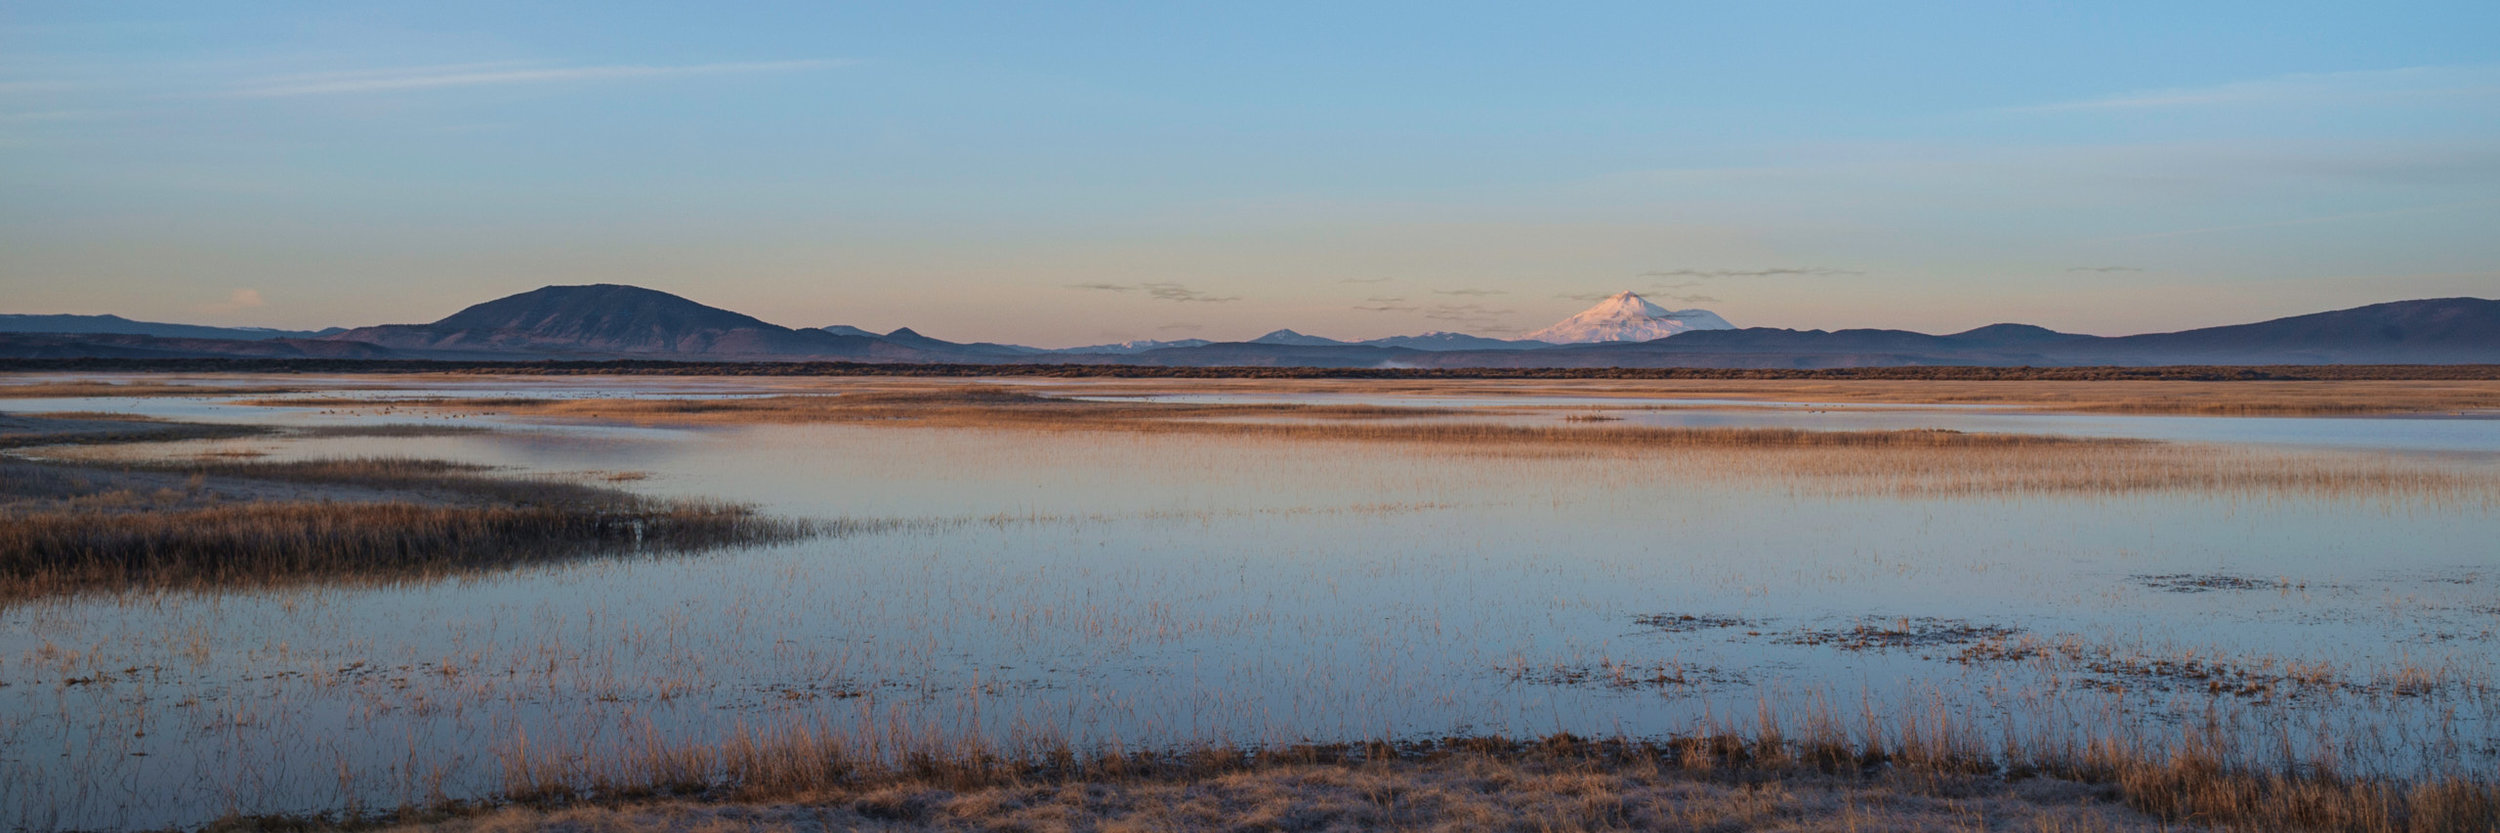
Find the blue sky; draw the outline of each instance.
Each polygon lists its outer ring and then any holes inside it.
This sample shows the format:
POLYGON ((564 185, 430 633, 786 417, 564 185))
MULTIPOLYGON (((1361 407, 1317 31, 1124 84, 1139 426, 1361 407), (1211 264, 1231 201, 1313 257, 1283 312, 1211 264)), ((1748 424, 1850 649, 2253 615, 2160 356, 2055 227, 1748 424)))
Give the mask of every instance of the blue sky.
POLYGON ((1741 325, 1955 330, 2008 319, 2105 334, 2227 323, 2402 298, 2500 292, 2500 3, 1776 3, 1519 6, 1248 4, 1233 9, 1087 5, 33 3, 0 3, 0 304, 13 312, 108 312, 159 320, 292 326, 427 321, 477 301, 550 283, 621 282, 660 288, 790 325, 910 326, 935 336, 1061 345, 1130 338, 1247 337, 1279 326, 1348 338, 1451 329, 1497 334, 1539 327, 1624 288, 1719 312, 1741 325))

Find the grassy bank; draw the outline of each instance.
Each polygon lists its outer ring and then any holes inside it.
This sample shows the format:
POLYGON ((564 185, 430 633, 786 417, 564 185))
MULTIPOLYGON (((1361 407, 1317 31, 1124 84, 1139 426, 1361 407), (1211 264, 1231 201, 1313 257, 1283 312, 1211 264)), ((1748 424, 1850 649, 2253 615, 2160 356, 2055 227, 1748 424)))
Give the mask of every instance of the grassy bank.
POLYGON ((119 587, 222 589, 278 586, 309 581, 380 582, 412 580, 487 568, 506 568, 603 554, 678 551, 794 539, 819 531, 819 524, 761 517, 746 506, 696 501, 649 499, 614 489, 560 480, 496 477, 480 467, 438 461, 384 458, 268 462, 234 461, 132 463, 113 468, 0 462, 8 483, 0 488, 0 601, 119 587))
POLYGON ((2335 831, 2339 833, 2484 833, 2500 822, 2500 781, 2455 775, 2406 780, 2346 777, 2307 761, 2259 763, 2192 727, 2156 746, 2103 737, 2072 742, 1982 738, 1943 715, 1904 715, 1893 725, 1852 732, 1825 718, 1784 735, 1774 722, 1748 732, 1718 731, 1662 740, 1471 737, 1422 742, 1295 745, 1266 748, 1201 745, 1155 750, 1114 746, 1083 750, 1044 740, 1007 746, 886 727, 846 732, 822 723, 746 731, 717 744, 690 745, 645 738, 608 755, 518 741, 505 751, 505 794, 498 799, 343 820, 228 819, 224 830, 290 829, 331 824, 429 831, 793 829, 928 830, 1714 830, 2335 831))

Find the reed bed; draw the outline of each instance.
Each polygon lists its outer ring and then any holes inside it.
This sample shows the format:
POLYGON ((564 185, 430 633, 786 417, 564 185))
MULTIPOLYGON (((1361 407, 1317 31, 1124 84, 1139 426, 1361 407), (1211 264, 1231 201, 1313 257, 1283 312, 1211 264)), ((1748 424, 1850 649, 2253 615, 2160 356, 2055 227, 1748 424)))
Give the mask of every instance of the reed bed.
POLYGON ((982 386, 910 389, 827 396, 782 396, 717 400, 416 400, 428 406, 520 415, 662 424, 850 423, 879 426, 1214 436, 1246 440, 1407 444, 1453 453, 1495 456, 1580 455, 1685 456, 1697 474, 1741 472, 1801 478, 1832 493, 1942 496, 2009 493, 2108 494, 2162 490, 2233 490, 2329 496, 2422 495, 2444 500, 2489 502, 2499 493, 2489 473, 2380 455, 2274 451, 2174 444, 2146 440, 1926 430, 1824 431, 1783 428, 1698 428, 1576 423, 1545 425, 1450 419, 1451 410, 1360 405, 1238 404, 1217 405, 1075 400, 982 386), (1725 452, 1733 457, 1688 457, 1725 452))
POLYGON ((1989 406, 2032 411, 2233 416, 2318 416, 2441 413, 2500 410, 2500 381, 2481 379, 2194 380, 2102 379, 1736 379, 1644 380, 1284 380, 1228 379, 1177 381, 1118 380, 1074 381, 1053 387, 1054 391, 1087 394, 1214 393, 1282 395, 1312 393, 1423 396, 1540 397, 1585 397, 1597 403, 1610 398, 1667 398, 1758 401, 1764 403, 1826 403, 1989 406))
POLYGON ((1430 420, 1460 414, 1453 409, 1350 405, 1270 404, 1182 404, 1151 402, 1103 402, 1052 397, 993 388, 969 387, 951 391, 913 391, 824 396, 779 396, 744 399, 600 399, 596 400, 482 399, 408 400, 400 403, 487 413, 675 424, 832 423, 908 424, 931 427, 1008 428, 1214 434, 1253 437, 1430 443, 1469 446, 1563 446, 1625 448, 1730 447, 2009 447, 2038 448, 2083 445, 2140 445, 2141 441, 1927 430, 1887 431, 1815 431, 1775 428, 1678 428, 1643 426, 1536 426, 1430 420))
POLYGON ((0 602, 107 588, 239 588, 280 586, 311 581, 406 581, 492 567, 509 568, 604 553, 675 552, 790 540, 825 530, 826 524, 761 517, 750 507, 716 502, 648 499, 619 490, 556 479, 491 477, 485 467, 423 459, 353 458, 276 462, 217 460, 126 464, 125 471, 181 477, 183 486, 143 495, 110 479, 120 472, 14 463, 0 469, 13 474, 1 497, 19 497, 0 517, 0 602), (266 483, 308 484, 333 490, 320 499, 222 501, 220 492, 252 493, 266 483))
POLYGON ((126 414, 89 412, 53 412, 33 414, 0 414, 0 450, 59 444, 95 444, 237 438, 271 433, 273 429, 261 426, 173 422, 126 414))
POLYGON ((47 511, 0 518, 0 601, 92 589, 141 587, 236 588, 281 586, 311 580, 406 581, 486 568, 505 568, 576 558, 593 553, 689 550, 790 539, 804 533, 804 524, 757 517, 744 507, 685 503, 621 510, 555 507, 494 507, 377 503, 296 502, 251 504, 173 512, 47 511))
MULTIPOLYGON (((1765 702, 1749 721, 1707 721, 1690 734, 1659 738, 1469 736, 1426 740, 1248 746, 1220 743, 1076 745, 1045 731, 1000 741, 954 734, 862 709, 849 720, 816 717, 740 729, 713 743, 683 743, 650 733, 611 744, 574 746, 516 735, 500 747, 504 788, 495 799, 397 812, 373 821, 444 833, 566 826, 625 831, 697 829, 775 817, 808 829, 1168 829, 1172 830, 1515 829, 1863 830, 1870 829, 2333 831, 2340 833, 2481 833, 2500 823, 2500 783, 2485 773, 2448 773, 2405 779, 2344 775, 2322 761, 2273 759, 2239 746, 2209 723, 2191 723, 2160 739, 2105 730, 1993 736, 1940 704, 1851 720, 1822 705, 1784 713, 1765 702)), ((302 820, 232 819, 221 830, 288 828, 302 820)))
POLYGON ((195 396, 231 396, 294 393, 304 389, 296 386, 246 385, 177 384, 149 381, 115 382, 81 380, 61 382, 35 382, 19 384, 0 384, 0 399, 195 396))

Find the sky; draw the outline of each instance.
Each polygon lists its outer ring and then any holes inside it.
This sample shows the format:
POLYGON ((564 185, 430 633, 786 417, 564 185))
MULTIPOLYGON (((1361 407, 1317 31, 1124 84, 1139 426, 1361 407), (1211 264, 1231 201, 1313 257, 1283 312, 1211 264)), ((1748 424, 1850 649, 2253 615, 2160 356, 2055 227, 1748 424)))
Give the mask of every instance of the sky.
POLYGON ((941 338, 1064 346, 1130 339, 1247 338, 1279 327, 1347 339, 1447 330, 1506 336, 1542 327, 1619 290, 1718 312, 1740 326, 1957 330, 2007 320, 2108 335, 2224 324, 2407 298, 2500 295, 2500 2, 2318 2, 1408 4, 248 3, 0 1, 0 313, 114 313, 145 320, 303 328, 431 321, 471 304, 549 284, 634 283, 792 326, 908 327, 941 338))

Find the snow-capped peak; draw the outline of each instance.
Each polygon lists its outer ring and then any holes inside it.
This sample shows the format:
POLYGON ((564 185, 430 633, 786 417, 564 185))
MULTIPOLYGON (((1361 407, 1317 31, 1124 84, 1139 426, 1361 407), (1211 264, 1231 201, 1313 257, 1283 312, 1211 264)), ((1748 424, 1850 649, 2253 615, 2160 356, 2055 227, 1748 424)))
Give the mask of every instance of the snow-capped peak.
POLYGON ((1627 291, 1610 297, 1590 308, 1552 326, 1527 334, 1526 339, 1558 344, 1647 341, 1693 330, 1714 329, 1734 329, 1733 325, 1714 313, 1702 309, 1668 310, 1648 301, 1635 293, 1627 291))

